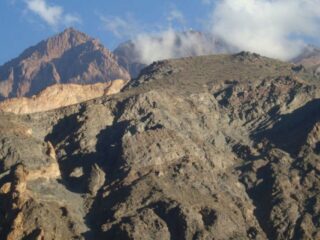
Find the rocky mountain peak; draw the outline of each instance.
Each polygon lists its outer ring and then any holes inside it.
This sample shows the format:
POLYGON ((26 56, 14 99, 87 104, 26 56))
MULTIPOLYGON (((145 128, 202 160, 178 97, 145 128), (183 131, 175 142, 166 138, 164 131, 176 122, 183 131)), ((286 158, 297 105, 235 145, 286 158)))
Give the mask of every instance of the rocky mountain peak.
POLYGON ((67 46, 71 47, 75 47, 88 41, 92 41, 94 39, 89 36, 88 35, 73 28, 67 28, 62 32, 50 38, 43 42, 47 43, 48 48, 50 47, 54 48, 61 47, 65 46, 64 50, 65 49, 69 48, 67 46))
POLYGON ((64 52, 72 48, 76 47, 89 41, 93 41, 93 39, 87 35, 73 28, 67 28, 62 32, 54 36, 42 41, 36 45, 29 48, 22 53, 18 58, 28 58, 30 57, 34 59, 39 58, 45 58, 48 60, 61 56, 64 52))
POLYGON ((117 79, 122 79, 127 82, 130 78, 129 73, 122 67, 118 63, 114 55, 97 40, 73 28, 68 28, 61 33, 49 38, 26 50, 17 58, 12 60, 0 67, 0 100, 15 97, 30 97, 51 85, 59 83, 67 84, 65 83, 87 84, 111 81, 117 79))

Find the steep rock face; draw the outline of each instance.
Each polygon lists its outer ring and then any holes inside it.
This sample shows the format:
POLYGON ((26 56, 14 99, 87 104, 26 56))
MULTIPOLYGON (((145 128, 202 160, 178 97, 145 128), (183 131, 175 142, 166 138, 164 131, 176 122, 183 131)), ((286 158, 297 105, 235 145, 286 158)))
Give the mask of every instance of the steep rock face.
POLYGON ((50 142, 40 141, 33 137, 32 129, 20 122, 12 119, 12 117, 5 115, 1 115, 1 122, 0 127, 1 139, 0 156, 1 160, 0 193, 1 208, 0 227, 0 238, 11 240, 21 239, 24 237, 31 239, 71 239, 86 230, 86 226, 82 223, 81 214, 77 213, 82 211, 82 200, 78 195, 71 192, 61 183, 61 174, 54 148, 50 142))
POLYGON ((24 51, 18 58, 14 59, 0 67, 0 100, 13 97, 31 96, 39 92, 45 88, 56 83, 68 83, 87 84, 101 82, 105 82, 117 79, 129 80, 130 77, 127 71, 118 64, 114 56, 96 40, 86 35, 71 28, 63 32, 40 43, 24 51))
POLYGON ((320 93, 318 81, 313 81, 308 72, 298 69, 293 65, 247 53, 242 53, 231 56, 223 55, 181 59, 154 63, 144 70, 140 78, 130 83, 121 93, 52 111, 22 116, 1 114, 0 128, 2 132, 0 142, 0 198, 7 205, 0 205, 0 234, 16 239, 31 237, 57 239, 166 239, 318 239, 320 234, 319 217, 319 201, 320 183, 319 176, 319 103, 320 93), (40 177, 37 171, 50 164, 58 164, 60 173, 53 171, 40 177), (14 200, 21 195, 25 200, 14 200), (40 185, 32 181, 40 181, 40 185))
POLYGON ((46 111, 63 107, 83 102, 92 99, 107 95, 118 93, 125 86, 126 82, 120 79, 115 80, 104 83, 99 83, 87 85, 69 84, 59 84, 53 85, 47 88, 31 98, 24 97, 20 98, 14 98, 10 99, 0 102, 0 111, 5 112, 9 112, 17 114, 26 114, 46 111))

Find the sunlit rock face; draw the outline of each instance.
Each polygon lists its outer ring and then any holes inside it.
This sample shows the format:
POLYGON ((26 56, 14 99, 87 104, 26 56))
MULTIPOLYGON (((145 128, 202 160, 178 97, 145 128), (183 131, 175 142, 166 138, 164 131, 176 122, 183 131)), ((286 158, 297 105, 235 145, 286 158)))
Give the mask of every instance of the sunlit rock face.
POLYGON ((13 98, 0 102, 0 111, 4 112, 8 112, 18 114, 26 114, 47 111, 79 103, 104 96, 115 94, 119 92, 126 84, 128 82, 121 79, 110 81, 103 83, 98 83, 85 85, 75 84, 56 84, 48 87, 40 93, 29 98, 27 97, 13 98))
POLYGON ((12 60, 0 67, 0 100, 8 98, 25 96, 30 97, 51 85, 56 84, 74 83, 79 84, 90 84, 100 82, 106 82, 118 79, 122 79, 126 81, 130 79, 129 73, 123 68, 119 66, 113 54, 96 40, 70 27, 63 32, 44 41, 24 51, 19 57, 12 60))

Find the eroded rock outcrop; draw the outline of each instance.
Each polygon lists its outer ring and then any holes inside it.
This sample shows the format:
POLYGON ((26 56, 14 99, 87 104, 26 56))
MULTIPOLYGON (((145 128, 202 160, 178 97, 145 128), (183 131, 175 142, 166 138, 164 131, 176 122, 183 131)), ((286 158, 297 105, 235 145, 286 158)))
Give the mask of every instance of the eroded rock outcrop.
POLYGON ((85 231, 86 227, 82 224, 77 225, 77 229, 72 227, 76 222, 82 222, 80 213, 79 206, 73 206, 73 200, 75 204, 81 204, 81 198, 69 191, 60 182, 62 178, 59 165, 56 156, 54 148, 50 142, 40 141, 36 139, 25 125, 20 122, 9 122, 7 117, 1 116, 1 124, 0 128, 1 136, 1 145, 0 150, 1 166, 0 187, 1 185, 0 198, 1 203, 0 208, 1 213, 0 222, 0 238, 11 240, 30 238, 31 239, 71 239, 76 236, 85 231), (7 127, 13 128, 8 132, 7 127))

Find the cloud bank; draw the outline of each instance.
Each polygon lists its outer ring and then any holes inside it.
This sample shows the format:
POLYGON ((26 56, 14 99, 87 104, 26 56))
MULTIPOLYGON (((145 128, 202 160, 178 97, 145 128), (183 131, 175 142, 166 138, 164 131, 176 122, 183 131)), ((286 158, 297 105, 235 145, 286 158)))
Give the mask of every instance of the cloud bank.
MULTIPOLYGON (((116 18, 107 22, 106 28, 118 35, 131 32, 126 36, 131 38, 135 48, 136 55, 140 62, 147 64, 157 60, 190 56, 203 55, 215 53, 230 53, 243 50, 258 53, 265 56, 285 60, 291 59, 299 54, 306 45, 306 39, 315 39, 320 37, 320 0, 221 0, 217 1, 209 0, 201 0, 202 3, 212 8, 208 16, 203 19, 204 24, 205 34, 200 34, 194 31, 188 31, 177 33, 172 26, 174 21, 180 26, 186 23, 186 18, 179 10, 175 9, 168 14, 167 18, 168 26, 167 30, 162 30, 152 34, 142 31, 135 26, 140 25, 135 21, 116 18), (130 32, 131 28, 135 30, 130 32)), ((186 25, 182 29, 187 29, 186 25)))
POLYGON ((60 25, 64 25, 66 26, 81 22, 80 18, 72 14, 66 13, 65 15, 64 10, 61 6, 55 5, 48 5, 46 1, 44 0, 25 0, 26 6, 27 4, 27 9, 37 15, 43 20, 50 26, 52 27, 56 27, 60 25))
POLYGON ((226 48, 223 46, 209 35, 202 33, 194 31, 177 32, 173 29, 169 29, 155 35, 145 34, 141 34, 135 39, 133 41, 140 63, 148 64, 154 61, 166 59, 178 58, 192 56, 197 56, 216 53, 221 52, 225 52, 226 48))
POLYGON ((259 53, 266 56, 287 60, 297 55, 305 45, 304 39, 309 38, 319 37, 320 4, 320 0, 223 0, 216 5, 212 13, 211 19, 209 23, 210 29, 209 29, 212 34, 220 37, 228 43, 233 45, 240 49, 259 53))
MULTIPOLYGON (((186 27, 186 19, 182 12, 174 8, 172 8, 167 14, 166 19, 168 26, 164 28, 158 25, 150 27, 148 27, 156 30, 149 32, 144 30, 148 28, 144 24, 140 24, 131 16, 130 18, 110 17, 100 17, 101 20, 105 29, 116 37, 123 41, 130 39, 131 47, 126 50, 126 54, 130 61, 146 64, 150 64, 154 61, 192 56, 196 56, 216 53, 219 52, 224 52, 227 48, 220 43, 216 38, 213 39, 210 34, 200 32, 191 30, 178 31, 172 26, 179 26, 184 30, 186 27)), ((129 46, 125 44, 122 46, 129 46)))

